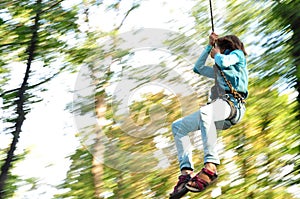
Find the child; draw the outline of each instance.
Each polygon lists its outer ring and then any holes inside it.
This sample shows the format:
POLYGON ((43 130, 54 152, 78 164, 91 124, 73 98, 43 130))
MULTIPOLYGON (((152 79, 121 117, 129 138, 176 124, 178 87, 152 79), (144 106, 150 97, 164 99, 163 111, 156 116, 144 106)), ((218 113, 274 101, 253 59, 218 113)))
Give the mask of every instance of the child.
POLYGON ((211 90, 211 102, 199 109, 199 111, 173 122, 172 126, 172 130, 178 154, 179 163, 181 174, 172 194, 170 194, 170 199, 179 198, 189 191, 196 192, 200 192, 204 190, 217 179, 217 167, 220 163, 217 151, 217 129, 226 129, 240 121, 243 116, 245 111, 244 100, 248 95, 248 76, 246 60, 246 54, 243 43, 235 35, 229 35, 219 38, 217 34, 213 33, 209 37, 209 44, 200 56, 194 67, 194 72, 207 77, 215 79, 215 84, 211 90), (191 155, 189 138, 187 139, 187 134, 200 129, 203 144, 204 154, 204 168, 196 174, 192 174, 194 169, 191 155), (216 66, 212 67, 204 65, 209 54, 214 58, 216 66), (233 88, 237 93, 233 95, 233 88), (223 71, 223 76, 220 72, 223 71), (222 77, 225 76, 226 80, 222 77))

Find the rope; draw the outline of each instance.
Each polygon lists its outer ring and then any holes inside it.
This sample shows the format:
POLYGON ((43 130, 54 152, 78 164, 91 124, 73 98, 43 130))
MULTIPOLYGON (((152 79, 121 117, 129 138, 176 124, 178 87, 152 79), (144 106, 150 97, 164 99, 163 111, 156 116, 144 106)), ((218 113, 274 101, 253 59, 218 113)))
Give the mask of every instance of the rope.
MULTIPOLYGON (((228 86, 230 90, 230 92, 233 96, 236 99, 242 102, 243 103, 245 103, 245 101, 241 94, 234 89, 231 83, 226 77, 224 73, 221 69, 220 66, 218 66, 215 62, 215 65, 220 72, 221 76, 225 79, 224 80, 228 86)), ((212 4, 211 0, 209 0, 210 8, 211 22, 212 32, 214 32, 214 28, 213 15, 212 4)), ((217 71, 215 71, 215 83, 217 83, 217 74, 216 76, 217 71)), ((218 92, 220 93, 219 90, 218 92)), ((218 89, 218 86, 217 87, 218 89)))
POLYGON ((214 32, 214 28, 213 15, 212 4, 211 0, 209 0, 210 5, 210 9, 211 21, 212 32, 214 32))

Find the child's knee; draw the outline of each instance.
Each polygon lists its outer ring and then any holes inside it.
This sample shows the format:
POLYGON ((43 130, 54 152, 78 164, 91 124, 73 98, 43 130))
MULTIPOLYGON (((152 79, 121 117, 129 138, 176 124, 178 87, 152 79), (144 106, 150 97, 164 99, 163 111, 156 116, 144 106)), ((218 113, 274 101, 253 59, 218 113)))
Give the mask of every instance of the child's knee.
POLYGON ((174 136, 178 131, 179 131, 181 123, 181 120, 177 120, 173 122, 171 126, 172 132, 174 136))

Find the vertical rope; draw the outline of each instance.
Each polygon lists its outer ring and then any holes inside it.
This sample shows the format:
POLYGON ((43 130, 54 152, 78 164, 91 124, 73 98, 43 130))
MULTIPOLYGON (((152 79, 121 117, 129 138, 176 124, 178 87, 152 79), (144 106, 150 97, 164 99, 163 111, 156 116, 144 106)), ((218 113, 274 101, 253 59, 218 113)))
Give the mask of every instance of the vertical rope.
POLYGON ((210 5, 210 9, 211 21, 212 32, 214 32, 214 28, 213 15, 212 4, 211 0, 209 0, 210 5))

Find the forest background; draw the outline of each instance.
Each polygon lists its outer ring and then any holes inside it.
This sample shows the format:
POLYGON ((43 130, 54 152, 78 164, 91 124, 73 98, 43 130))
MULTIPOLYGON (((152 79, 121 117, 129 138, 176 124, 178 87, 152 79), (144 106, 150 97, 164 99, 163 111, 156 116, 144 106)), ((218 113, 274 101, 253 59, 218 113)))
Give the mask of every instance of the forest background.
MULTIPOLYGON (((0 4, 0 76, 1 121, 0 148, 0 198, 167 198, 177 180, 178 166, 175 148, 170 127, 173 121, 194 111, 207 101, 208 89, 213 82, 192 72, 193 65, 206 44, 211 30, 209 0, 165 1, 151 0, 117 0, 113 1, 95 0, 23 0, 2 0, 0 4)), ((219 168, 220 178, 217 185, 200 194, 187 194, 186 198, 300 198, 299 176, 300 62, 300 0, 267 1, 214 0, 213 7, 215 30, 219 35, 232 34, 239 36, 246 46, 250 81, 246 115, 242 122, 230 129, 219 133, 219 146, 222 162, 219 168)), ((195 164, 197 169, 201 168, 202 147, 199 132, 193 132, 190 137, 193 144, 195 164)))

